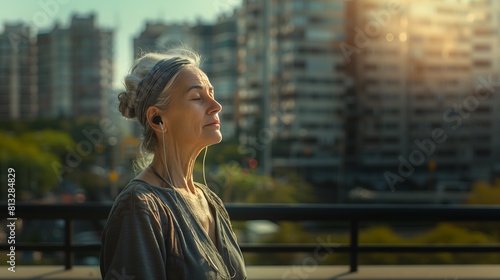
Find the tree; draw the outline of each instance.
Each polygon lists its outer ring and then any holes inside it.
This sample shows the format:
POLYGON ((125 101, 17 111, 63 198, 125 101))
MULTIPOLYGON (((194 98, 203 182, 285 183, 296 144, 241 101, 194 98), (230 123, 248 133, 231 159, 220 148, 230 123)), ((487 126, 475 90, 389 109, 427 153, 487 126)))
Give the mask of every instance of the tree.
POLYGON ((207 153, 206 164, 208 166, 215 166, 219 165, 233 161, 241 163, 244 157, 238 150, 238 145, 239 145, 237 141, 233 139, 225 140, 221 143, 214 145, 210 146, 207 153))
MULTIPOLYGON (((238 162, 229 162, 231 163, 221 165, 214 169, 207 172, 206 176, 209 187, 221 197, 224 202, 263 203, 305 203, 314 201, 312 186, 299 177, 297 174, 292 172, 276 177, 270 177, 257 174, 255 170, 243 169, 238 162)), ((198 165, 196 169, 199 177, 200 166, 198 165)))
MULTIPOLYGON (((0 131, 6 151, 0 153, 1 165, 12 167, 17 166, 16 171, 18 178, 16 184, 19 191, 28 190, 34 193, 42 193, 51 190, 59 184, 63 178, 67 178, 89 191, 96 188, 96 184, 103 185, 96 176, 92 173, 93 163, 98 160, 103 164, 107 164, 111 155, 110 151, 107 147, 106 133, 112 133, 115 128, 112 123, 101 122, 96 118, 78 118, 74 119, 39 119, 31 121, 0 121, 1 127, 4 132, 0 131)), ((7 168, 3 168, 0 173, 3 177, 7 168)))
POLYGON ((52 130, 43 130, 39 131, 33 131, 22 133, 18 140, 24 143, 30 143, 36 146, 43 151, 52 153, 62 158, 66 152, 67 153, 69 149, 74 149, 75 144, 71 137, 66 133, 60 131, 52 130))
POLYGON ((7 167, 8 168, 15 168, 16 180, 15 184, 16 192, 20 195, 23 191, 27 191, 43 193, 53 188, 58 181, 58 177, 52 168, 53 164, 60 164, 60 158, 49 150, 41 149, 36 141, 27 141, 23 138, 14 136, 6 133, 0 132, 0 144, 3 148, 0 154, 0 161, 5 167, 1 171, 4 178, 7 167))

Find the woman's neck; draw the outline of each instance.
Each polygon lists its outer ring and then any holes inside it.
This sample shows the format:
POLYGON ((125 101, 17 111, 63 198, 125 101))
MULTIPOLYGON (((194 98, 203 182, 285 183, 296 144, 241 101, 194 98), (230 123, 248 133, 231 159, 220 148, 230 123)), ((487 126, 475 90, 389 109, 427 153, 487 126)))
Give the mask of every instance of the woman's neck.
POLYGON ((177 149, 166 149, 166 158, 164 159, 163 147, 159 147, 158 151, 155 154, 151 164, 160 174, 167 181, 171 183, 173 187, 179 190, 183 189, 188 192, 195 193, 193 177, 193 173, 195 161, 199 153, 194 150, 190 152, 177 149))

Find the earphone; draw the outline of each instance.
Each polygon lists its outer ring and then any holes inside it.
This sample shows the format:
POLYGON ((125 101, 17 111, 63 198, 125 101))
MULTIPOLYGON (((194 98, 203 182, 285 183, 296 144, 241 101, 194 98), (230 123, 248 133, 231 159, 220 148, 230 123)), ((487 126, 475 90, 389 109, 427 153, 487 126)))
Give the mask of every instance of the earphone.
POLYGON ((163 122, 162 123, 162 118, 159 116, 157 115, 153 117, 152 122, 155 124, 160 124, 160 126, 163 122))
POLYGON ((161 124, 162 122, 162 120, 160 116, 157 115, 153 117, 152 122, 156 124, 161 124))
POLYGON ((159 124, 162 131, 163 133, 164 131, 162 119, 160 116, 154 116, 152 120, 153 123, 158 124, 159 124))

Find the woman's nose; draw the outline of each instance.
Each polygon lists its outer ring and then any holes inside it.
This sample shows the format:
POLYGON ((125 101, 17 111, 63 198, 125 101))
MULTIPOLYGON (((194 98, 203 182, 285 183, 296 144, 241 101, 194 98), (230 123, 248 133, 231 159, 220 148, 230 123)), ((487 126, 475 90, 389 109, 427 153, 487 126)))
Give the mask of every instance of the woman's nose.
POLYGON ((210 114, 214 114, 220 112, 222 110, 222 106, 219 102, 214 99, 212 99, 212 103, 208 113, 210 114))

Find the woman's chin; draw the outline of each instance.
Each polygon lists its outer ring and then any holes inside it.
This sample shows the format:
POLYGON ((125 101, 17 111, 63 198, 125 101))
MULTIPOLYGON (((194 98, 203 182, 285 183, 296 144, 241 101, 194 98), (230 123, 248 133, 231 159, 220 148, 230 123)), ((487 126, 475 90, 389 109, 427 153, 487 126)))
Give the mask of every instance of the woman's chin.
POLYGON ((208 146, 220 143, 222 140, 222 135, 219 130, 217 133, 215 133, 209 137, 207 139, 206 144, 207 142, 206 146, 208 146))
POLYGON ((216 138, 214 143, 212 144, 216 144, 221 142, 223 138, 221 133, 219 131, 219 134, 217 138, 216 138))

